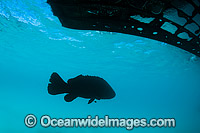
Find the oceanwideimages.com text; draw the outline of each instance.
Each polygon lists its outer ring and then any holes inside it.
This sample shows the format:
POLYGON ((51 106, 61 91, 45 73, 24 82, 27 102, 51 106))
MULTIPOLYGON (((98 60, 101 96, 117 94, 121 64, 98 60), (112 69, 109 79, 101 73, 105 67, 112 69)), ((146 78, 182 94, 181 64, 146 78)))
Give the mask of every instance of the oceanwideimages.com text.
MULTIPOLYGON (((106 115, 102 118, 101 118, 98 116, 93 117, 89 115, 87 118, 64 118, 66 119, 60 118, 52 118, 48 115, 43 115, 38 122, 40 122, 40 124, 41 126, 46 128, 51 127, 64 127, 68 128, 79 127, 115 127, 126 128, 127 130, 131 130, 138 127, 175 127, 176 125, 176 120, 173 118, 162 119, 162 118, 155 119, 155 118, 148 120, 144 118, 141 119, 135 118, 111 118, 110 119, 108 115, 106 115)), ((26 126, 31 128, 34 127, 37 123, 37 119, 34 115, 30 114, 25 117, 25 124, 26 126)))

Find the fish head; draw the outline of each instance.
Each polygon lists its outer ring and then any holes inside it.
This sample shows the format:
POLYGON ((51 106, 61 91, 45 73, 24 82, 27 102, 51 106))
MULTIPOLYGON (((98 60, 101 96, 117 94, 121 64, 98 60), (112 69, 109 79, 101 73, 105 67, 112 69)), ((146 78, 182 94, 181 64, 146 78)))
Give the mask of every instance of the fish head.
POLYGON ((101 99, 111 99, 115 97, 116 95, 115 91, 110 87, 111 88, 102 89, 101 92, 100 92, 96 95, 96 99, 100 100, 101 99))
POLYGON ((110 98, 111 99, 115 97, 116 95, 115 91, 112 89, 108 91, 109 93, 108 100, 110 98))

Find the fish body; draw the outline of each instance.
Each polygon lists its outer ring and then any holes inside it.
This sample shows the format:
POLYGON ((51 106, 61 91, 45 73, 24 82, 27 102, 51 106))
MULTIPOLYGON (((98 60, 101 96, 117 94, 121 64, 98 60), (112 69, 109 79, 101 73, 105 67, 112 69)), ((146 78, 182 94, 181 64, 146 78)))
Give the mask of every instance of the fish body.
POLYGON ((49 79, 50 83, 48 85, 48 93, 52 95, 62 94, 64 93, 68 93, 64 98, 66 102, 70 102, 77 98, 78 97, 87 98, 85 99, 90 99, 88 103, 88 104, 92 103, 96 98, 97 100, 104 99, 110 99, 114 98, 116 94, 115 93, 111 86, 102 78, 95 76, 86 76, 80 75, 74 78, 68 80, 67 83, 56 73, 52 73, 50 80, 49 79))

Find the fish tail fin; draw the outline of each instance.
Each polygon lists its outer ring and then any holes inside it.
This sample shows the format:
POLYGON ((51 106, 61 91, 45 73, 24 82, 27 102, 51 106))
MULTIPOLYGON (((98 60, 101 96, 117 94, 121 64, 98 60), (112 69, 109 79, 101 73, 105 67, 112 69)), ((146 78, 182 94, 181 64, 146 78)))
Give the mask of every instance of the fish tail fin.
POLYGON ((52 74, 49 81, 52 82, 48 84, 48 93, 52 95, 55 95, 65 93, 69 93, 68 90, 67 85, 68 85, 58 74, 54 72, 53 74, 52 72, 52 74))

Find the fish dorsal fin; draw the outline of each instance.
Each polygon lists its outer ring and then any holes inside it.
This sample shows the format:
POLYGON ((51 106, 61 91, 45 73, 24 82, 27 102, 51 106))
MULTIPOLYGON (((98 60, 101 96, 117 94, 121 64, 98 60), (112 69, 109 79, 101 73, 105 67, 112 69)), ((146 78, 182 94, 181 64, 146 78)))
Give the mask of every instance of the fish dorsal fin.
POLYGON ((95 99, 96 98, 91 98, 88 102, 88 104, 92 103, 95 99))
POLYGON ((79 78, 78 79, 83 77, 83 75, 81 74, 76 77, 75 78, 75 79, 79 78))
POLYGON ((64 98, 64 99, 66 102, 70 102, 77 98, 77 96, 73 94, 69 94, 71 93, 67 94, 64 98))
POLYGON ((78 76, 78 77, 82 77, 84 75, 81 74, 79 75, 78 76))

